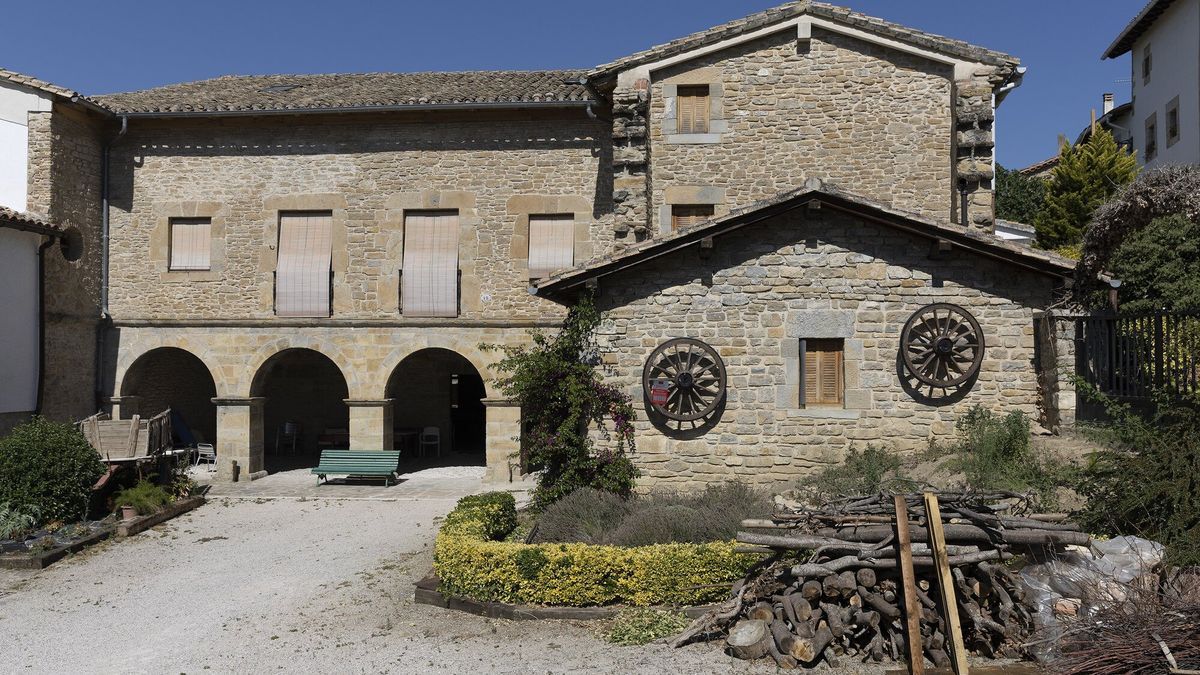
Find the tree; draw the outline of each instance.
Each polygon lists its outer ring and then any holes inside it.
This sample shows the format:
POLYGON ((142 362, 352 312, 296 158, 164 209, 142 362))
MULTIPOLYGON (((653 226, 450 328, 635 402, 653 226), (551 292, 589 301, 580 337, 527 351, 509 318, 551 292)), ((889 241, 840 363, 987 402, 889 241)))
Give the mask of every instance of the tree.
POLYGON ((1113 254, 1109 266, 1110 275, 1123 281, 1120 291, 1122 311, 1138 312, 1164 309, 1170 311, 1200 311, 1200 224, 1181 215, 1154 219, 1146 228, 1132 232, 1113 254))
POLYGON ((996 218, 1027 224, 1033 224, 1038 213, 1044 204, 1046 191, 1046 179, 1023 175, 1016 171, 1011 171, 997 164, 996 179, 996 218))
POLYGON ((1094 212, 1122 187, 1134 179, 1138 170, 1136 159, 1132 153, 1118 146, 1110 131, 1098 127, 1085 143, 1074 146, 1063 145, 1059 163, 1054 169, 1046 193, 1045 202, 1034 221, 1038 247, 1049 249, 1078 245, 1094 212))
POLYGON ((626 448, 633 450, 633 422, 635 415, 630 398, 616 387, 604 383, 594 364, 594 332, 601 318, 590 296, 584 295, 569 312, 560 331, 553 337, 536 330, 531 333, 532 347, 481 345, 485 350, 500 350, 504 355, 495 368, 506 375, 497 382, 501 391, 519 402, 522 410, 523 434, 522 460, 525 468, 541 472, 533 496, 534 508, 543 508, 580 487, 589 486, 629 497, 639 472, 625 454, 626 448), (604 449, 596 448, 588 432, 594 426, 608 442, 604 449))

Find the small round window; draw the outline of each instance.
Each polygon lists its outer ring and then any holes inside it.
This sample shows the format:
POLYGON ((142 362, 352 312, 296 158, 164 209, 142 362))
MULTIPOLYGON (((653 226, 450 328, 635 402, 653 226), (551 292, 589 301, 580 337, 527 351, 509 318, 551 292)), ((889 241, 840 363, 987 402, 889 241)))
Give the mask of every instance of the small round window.
POLYGON ((68 261, 72 262, 77 261, 83 256, 84 250, 84 243, 82 234, 78 228, 74 227, 68 227, 63 235, 60 239, 60 246, 63 257, 68 261))

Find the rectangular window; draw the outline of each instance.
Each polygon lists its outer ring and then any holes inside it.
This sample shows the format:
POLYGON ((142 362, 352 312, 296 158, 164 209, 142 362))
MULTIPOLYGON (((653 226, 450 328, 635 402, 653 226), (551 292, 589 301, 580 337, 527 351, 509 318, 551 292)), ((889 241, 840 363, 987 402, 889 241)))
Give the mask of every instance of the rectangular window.
POLYGON ((1169 148, 1180 139, 1179 110, 1179 97, 1177 96, 1167 103, 1165 114, 1166 120, 1166 143, 1169 148))
POLYGON ((1146 44, 1143 49, 1142 60, 1142 73, 1143 85, 1148 84, 1150 80, 1152 68, 1152 56, 1150 44, 1146 44))
POLYGON ((277 316, 294 317, 327 317, 331 315, 330 301, 332 216, 331 212, 293 212, 280 214, 275 309, 277 316))
POLYGON ((211 247, 211 220, 206 218, 178 218, 170 220, 170 236, 169 269, 173 271, 202 270, 209 270, 211 265, 210 257, 211 247))
POLYGON ((554 271, 572 267, 574 263, 574 217, 571 213, 558 215, 529 215, 529 242, 528 259, 529 277, 533 279, 544 278, 554 271))
POLYGON ((401 313, 407 317, 457 317, 459 312, 458 302, 459 288, 459 221, 457 212, 405 213, 403 263, 401 290, 401 313))
POLYGON ((682 85, 677 88, 676 107, 676 134, 701 134, 709 132, 710 110, 709 85, 682 85))
POLYGON ((1152 113, 1145 121, 1145 156, 1144 161, 1148 162, 1156 156, 1157 152, 1157 122, 1156 113, 1152 113))
POLYGON ((843 339, 807 339, 802 341, 804 364, 802 406, 834 406, 843 404, 843 339))
POLYGON ((700 223, 713 217, 714 213, 714 205, 673 205, 671 212, 672 224, 671 222, 672 230, 679 230, 686 227, 700 223))

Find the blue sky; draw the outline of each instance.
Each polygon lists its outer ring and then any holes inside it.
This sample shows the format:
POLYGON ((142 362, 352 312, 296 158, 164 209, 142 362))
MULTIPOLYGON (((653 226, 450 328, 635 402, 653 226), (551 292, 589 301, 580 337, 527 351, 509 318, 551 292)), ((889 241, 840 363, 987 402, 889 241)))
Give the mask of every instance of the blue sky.
MULTIPOLYGON (((592 66, 778 4, 780 0, 609 0, 587 3, 576 0, 325 1, 245 0, 88 2, 59 0, 6 3, 6 37, 0 44, 0 65, 93 95, 229 74, 567 68, 592 66)), ((1074 138, 1108 90, 1116 93, 1118 103, 1129 99, 1129 57, 1101 62, 1099 54, 1143 5, 1142 0, 847 0, 833 3, 931 32, 946 35, 1018 56, 1029 69, 1024 82, 1001 106, 997 132, 999 161, 1010 167, 1024 166, 1054 154, 1058 133, 1074 138)))

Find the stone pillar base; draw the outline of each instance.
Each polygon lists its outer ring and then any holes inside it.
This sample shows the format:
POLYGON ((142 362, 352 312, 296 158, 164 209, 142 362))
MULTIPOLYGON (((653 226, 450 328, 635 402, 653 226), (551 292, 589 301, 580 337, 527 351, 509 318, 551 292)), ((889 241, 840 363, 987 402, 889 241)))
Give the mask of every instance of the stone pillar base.
POLYGON ((510 483, 521 479, 520 461, 521 411, 516 401, 505 399, 489 399, 481 400, 486 408, 486 469, 483 481, 491 483, 510 483))
POLYGON ((349 413, 349 425, 350 449, 368 451, 390 451, 394 449, 393 428, 393 399, 367 400, 346 399, 349 413))
POLYGON ((224 472, 229 480, 248 481, 265 476, 264 455, 264 418, 263 409, 265 397, 219 397, 211 399, 217 408, 217 430, 216 449, 218 461, 218 480, 222 479, 221 466, 229 461, 236 462, 237 468, 224 472))

